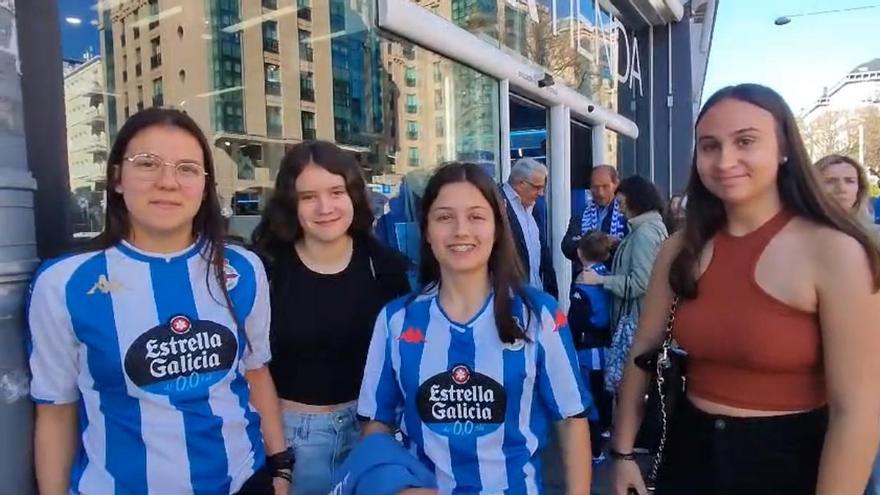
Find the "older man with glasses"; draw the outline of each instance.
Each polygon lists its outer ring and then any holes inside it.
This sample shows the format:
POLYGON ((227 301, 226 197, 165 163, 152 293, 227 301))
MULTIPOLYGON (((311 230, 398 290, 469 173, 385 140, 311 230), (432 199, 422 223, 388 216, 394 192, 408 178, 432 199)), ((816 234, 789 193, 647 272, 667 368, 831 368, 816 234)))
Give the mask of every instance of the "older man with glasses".
POLYGON ((531 158, 522 158, 513 165, 507 182, 501 188, 506 205, 508 217, 517 250, 526 273, 528 284, 557 297, 558 291, 546 229, 547 223, 546 208, 543 202, 538 200, 545 194, 548 172, 546 166, 531 158))

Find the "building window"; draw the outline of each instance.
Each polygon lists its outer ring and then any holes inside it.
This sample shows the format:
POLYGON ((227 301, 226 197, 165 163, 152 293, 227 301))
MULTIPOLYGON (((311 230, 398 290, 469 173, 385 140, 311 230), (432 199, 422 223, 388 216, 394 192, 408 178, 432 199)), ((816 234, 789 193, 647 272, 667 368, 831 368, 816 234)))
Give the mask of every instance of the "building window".
POLYGON ((140 77, 142 74, 142 62, 141 50, 138 46, 138 48, 136 48, 136 54, 135 61, 136 59, 135 71, 136 77, 140 77))
POLYGON ((416 95, 412 94, 406 94, 406 112, 410 114, 414 114, 418 112, 418 100, 416 95))
POLYGON ((163 80, 161 77, 153 80, 153 87, 152 106, 156 107, 160 107, 164 105, 163 80))
POLYGON ((409 166, 414 167, 419 167, 421 164, 419 153, 419 149, 416 147, 410 147, 408 150, 408 162, 409 166))
POLYGON ((262 6, 267 9, 274 10, 278 9, 277 8, 277 0, 262 0, 262 6))
POLYGON ((264 51, 275 53, 279 53, 279 47, 277 25, 277 21, 264 21, 262 25, 263 43, 264 51))
POLYGON ((159 23, 158 24, 159 9, 158 0, 149 0, 148 5, 148 11, 151 21, 149 24, 149 29, 151 30, 157 28, 159 23))
POLYGON ((442 89, 436 89, 434 92, 434 106, 435 110, 442 110, 444 107, 444 95, 442 89))
POLYGON ((313 74, 310 72, 304 71, 300 73, 300 79, 301 99, 305 101, 314 102, 315 100, 315 96, 313 78, 313 74))
POLYGON ((419 139, 419 129, 418 122, 414 121, 407 121, 407 138, 410 140, 415 140, 419 139))
POLYGON ((265 91, 267 95, 281 96, 281 73, 279 65, 264 63, 265 91))
POLYGON ((313 62, 314 57, 313 50, 311 42, 311 32, 304 30, 299 30, 298 32, 300 56, 300 59, 307 62, 313 62))
POLYGON ((445 137, 445 121, 443 117, 435 117, 435 137, 445 137))
POLYGON ((140 30, 138 26, 134 26, 136 27, 133 27, 133 38, 135 39, 139 39, 140 35, 140 30))
POLYGON ((282 113, 282 108, 275 106, 266 106, 267 132, 267 137, 278 138, 282 137, 283 132, 282 113))
POLYGON ((310 4, 310 0, 297 0, 297 14, 298 18, 308 21, 311 21, 312 18, 310 4))
POLYGON ((405 70, 405 83, 407 87, 415 87, 417 84, 417 73, 415 68, 408 66, 405 70))
POLYGON ((441 63, 439 62, 434 62, 433 65, 433 78, 434 82, 442 82, 443 77, 441 69, 441 63))
POLYGON ((138 84, 137 89, 137 107, 138 111, 140 111, 144 109, 144 95, 143 86, 138 84))
POLYGON ((316 139, 316 133, 315 114, 312 112, 303 111, 301 119, 302 123, 302 131, 304 140, 312 140, 316 139))
POLYGON ((151 41, 151 56, 150 61, 151 69, 155 69, 161 66, 162 63, 161 46, 160 38, 156 38, 151 41))

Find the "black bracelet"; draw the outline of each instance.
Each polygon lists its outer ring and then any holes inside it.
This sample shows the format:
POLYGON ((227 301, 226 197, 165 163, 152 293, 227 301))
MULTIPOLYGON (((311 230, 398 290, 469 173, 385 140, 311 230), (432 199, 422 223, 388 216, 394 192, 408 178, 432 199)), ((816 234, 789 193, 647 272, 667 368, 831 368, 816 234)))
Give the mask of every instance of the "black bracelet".
POLYGON ((610 457, 614 460, 625 461, 635 461, 636 457, 635 453, 631 452, 627 453, 622 453, 612 449, 609 452, 610 457))
POLYGON ((267 467, 273 477, 284 477, 278 474, 285 472, 289 477, 289 471, 291 471, 295 462, 293 450, 289 448, 267 457, 267 467))

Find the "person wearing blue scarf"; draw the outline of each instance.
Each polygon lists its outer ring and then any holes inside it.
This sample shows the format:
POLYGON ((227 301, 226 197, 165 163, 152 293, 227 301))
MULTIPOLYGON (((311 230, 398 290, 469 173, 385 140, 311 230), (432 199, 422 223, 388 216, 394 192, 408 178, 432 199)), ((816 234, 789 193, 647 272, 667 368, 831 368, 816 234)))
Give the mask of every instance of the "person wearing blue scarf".
POLYGON ((619 180, 619 176, 615 167, 608 165, 598 165, 593 168, 590 183, 591 197, 587 199, 584 209, 571 217, 567 231, 562 241, 561 248, 564 255, 573 262, 574 273, 578 273, 582 269, 577 251, 578 241, 589 232, 601 231, 609 235, 619 242, 629 233, 629 226, 625 217, 615 196, 619 180))

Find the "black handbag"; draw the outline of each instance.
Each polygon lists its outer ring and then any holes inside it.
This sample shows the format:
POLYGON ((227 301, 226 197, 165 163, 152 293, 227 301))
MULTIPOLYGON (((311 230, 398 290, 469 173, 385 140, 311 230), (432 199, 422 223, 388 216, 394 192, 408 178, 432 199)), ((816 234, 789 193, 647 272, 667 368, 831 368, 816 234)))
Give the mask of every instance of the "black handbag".
POLYGON ((679 402, 684 398, 686 386, 685 368, 686 360, 686 352, 675 344, 673 337, 673 329, 679 298, 675 296, 671 305, 667 322, 664 341, 659 348, 637 356, 633 361, 636 365, 651 374, 648 404, 658 408, 658 412, 661 419, 660 439, 653 459, 652 468, 648 476, 648 482, 653 484, 656 479, 660 467, 672 417, 679 402))

